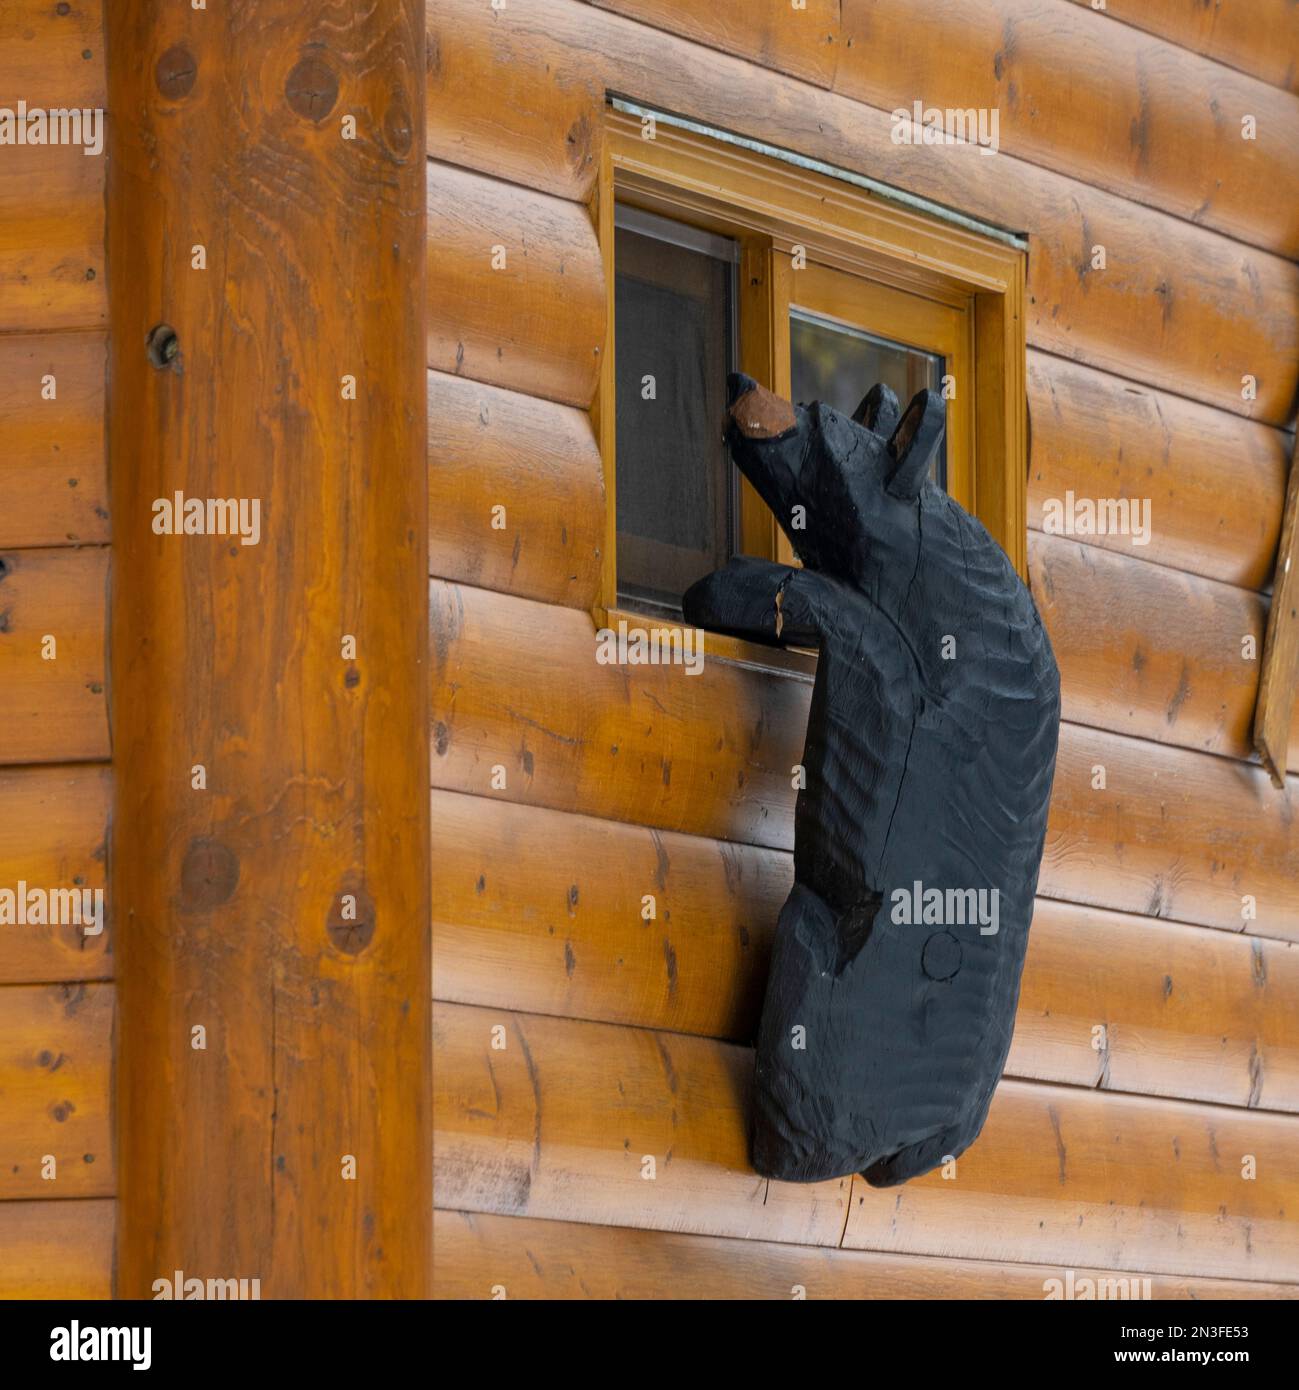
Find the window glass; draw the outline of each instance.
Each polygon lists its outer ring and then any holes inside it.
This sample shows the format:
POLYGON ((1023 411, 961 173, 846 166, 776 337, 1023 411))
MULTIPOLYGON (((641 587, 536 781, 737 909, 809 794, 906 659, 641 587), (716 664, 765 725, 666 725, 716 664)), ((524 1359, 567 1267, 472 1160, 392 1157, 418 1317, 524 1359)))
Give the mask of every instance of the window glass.
MULTIPOLYGON (((850 416, 871 387, 879 381, 894 389, 903 410, 917 391, 926 388, 940 390, 944 367, 944 358, 800 311, 790 311, 792 399, 805 405, 818 400, 850 416)), ((946 486, 946 440, 933 465, 931 475, 938 486, 946 486)))
POLYGON ((722 438, 726 384, 734 353, 735 242, 638 210, 619 206, 615 226, 615 308, 617 580, 619 602, 643 610, 679 613, 681 595, 695 580, 725 564, 733 552, 738 492, 722 438))

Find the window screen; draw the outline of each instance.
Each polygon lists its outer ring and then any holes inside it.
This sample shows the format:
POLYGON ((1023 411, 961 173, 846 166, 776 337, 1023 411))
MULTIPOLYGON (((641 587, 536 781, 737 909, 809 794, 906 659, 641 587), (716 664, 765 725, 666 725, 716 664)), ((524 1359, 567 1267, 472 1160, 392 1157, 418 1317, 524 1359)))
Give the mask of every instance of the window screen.
POLYGON ((725 564, 734 550, 738 488, 722 439, 727 374, 733 361, 736 247, 733 241, 622 205, 615 215, 615 311, 617 583, 619 602, 638 609, 672 614, 679 612, 681 595, 695 580, 725 564))

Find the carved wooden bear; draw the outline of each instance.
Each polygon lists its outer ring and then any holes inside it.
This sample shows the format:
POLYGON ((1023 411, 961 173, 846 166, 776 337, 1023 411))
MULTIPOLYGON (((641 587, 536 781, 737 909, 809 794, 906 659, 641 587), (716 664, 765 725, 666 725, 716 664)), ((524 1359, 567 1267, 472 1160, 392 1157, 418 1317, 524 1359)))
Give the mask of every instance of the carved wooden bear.
POLYGON ((917 394, 902 419, 892 391, 876 385, 851 419, 820 403, 796 409, 744 376, 732 376, 726 434, 734 459, 781 521, 804 568, 741 557, 691 587, 683 603, 688 623, 759 642, 820 649, 795 818, 795 884, 779 917, 758 1041, 751 1158, 760 1175, 809 1182, 860 1172, 875 1186, 897 1185, 961 1153, 979 1134, 1009 1049, 1044 840, 1059 726, 1059 678, 1050 643, 1030 594, 989 532, 928 478, 944 432, 943 401, 930 390, 917 394))

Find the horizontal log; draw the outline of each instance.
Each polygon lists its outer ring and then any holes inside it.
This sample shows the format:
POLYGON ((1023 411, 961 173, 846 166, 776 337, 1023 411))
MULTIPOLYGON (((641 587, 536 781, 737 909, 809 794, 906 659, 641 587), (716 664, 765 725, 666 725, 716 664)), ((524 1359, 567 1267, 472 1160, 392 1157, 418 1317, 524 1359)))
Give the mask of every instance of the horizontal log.
POLYGON ((1299 1112, 1299 957, 1299 945, 1037 899, 1007 1073, 1015 1077, 1277 1111, 1299 1112))
POLYGON ((1039 886, 1042 895, 1083 904, 1299 941, 1299 903, 1292 887, 1299 878, 1299 836, 1295 835, 1291 805, 1299 783, 1290 777, 1288 796, 1277 795, 1263 769, 1234 761, 1067 724, 1062 731, 1039 886))
MULTIPOLYGON (((1155 741, 1252 760, 1251 730, 1262 660, 1268 601, 1250 591, 1146 562, 1143 547, 1133 546, 1127 556, 1064 537, 1033 533, 1029 536, 1029 570, 1035 597, 1049 632, 1061 674, 1063 718, 1155 741)), ((1290 739, 1290 767, 1299 766, 1299 727, 1297 723, 1290 739)))
MULTIPOLYGON (((0 887, 16 891, 19 881, 47 890, 66 888, 103 889, 112 774, 106 765, 0 769, 0 887)), ((8 925, 0 929, 0 984, 107 979, 113 974, 111 913, 104 932, 88 937, 77 925, 8 925)))
MULTIPOLYGON (((433 795, 434 997, 447 1001, 646 1027, 746 1043, 755 1037, 775 922, 792 881, 792 858, 786 853, 437 791, 433 795), (655 898, 656 918, 647 924, 640 912, 645 894, 655 898)), ((1299 1110, 1299 946, 1038 899, 1007 1073, 1011 1076, 1284 1111, 1299 1110)))
POLYGON ((705 0, 589 0, 593 4, 729 54, 768 66, 823 87, 830 87, 841 56, 840 0, 805 0, 800 8, 785 0, 750 0, 742 7, 712 4, 705 0))
POLYGON ((13 548, 102 543, 109 539, 104 434, 105 337, 99 333, 0 335, 0 436, 5 442, 5 466, 0 472, 0 547, 13 548))
POLYGON ((430 536, 430 573, 494 590, 588 610, 594 602, 601 571, 605 521, 605 500, 602 462, 589 417, 581 410, 437 372, 428 373, 430 536))
POLYGON ((13 764, 103 759, 109 755, 104 652, 109 554, 105 547, 76 550, 7 551, 0 555, 0 763, 13 764))
POLYGON ((436 1203, 445 1208, 816 1245, 839 1245, 916 1254, 1292 1283, 1299 1275, 1299 1253, 1284 1215, 1299 1197, 1292 1156, 1299 1132, 1295 1117, 1012 1081, 1002 1082, 983 1134, 946 1179, 937 1171, 898 1189, 878 1191, 854 1177, 846 1232, 842 1224, 845 1181, 795 1185, 760 1179, 748 1168, 746 1126, 752 1053, 729 1044, 614 1026, 444 1005, 434 1010, 436 1203), (1246 1155, 1254 1158, 1254 1177, 1242 1178, 1246 1155))
POLYGON ((1293 1238, 1293 1212, 1299 1186, 1292 1157, 1299 1139, 1299 1118, 1077 1089, 1006 1082, 996 1091, 983 1135, 957 1163, 954 1179, 934 1172, 893 1191, 879 1191, 856 1178, 843 1246, 966 1258, 1111 1266, 1119 1270, 1291 1282, 1299 1278, 1299 1248, 1293 1238))
POLYGON ((88 156, 81 146, 6 146, 0 165, 0 330, 29 333, 72 328, 95 328, 107 322, 104 269, 104 156, 88 156))
MULTIPOLYGON (((592 621, 582 613, 435 581, 430 602, 432 645, 432 783, 438 788, 774 848, 792 848, 794 794, 790 771, 801 762, 811 681, 790 672, 709 658, 695 677, 679 665, 598 665, 592 621)), ((1287 800, 1276 795, 1261 768, 1067 723, 1062 733, 1040 890, 1045 896, 1239 931, 1299 939, 1299 904, 1289 886, 1299 877, 1299 841, 1291 828, 1287 800), (1094 766, 1105 767, 1106 790, 1093 790, 1094 766), (1255 898, 1256 918, 1243 917, 1245 894, 1255 898)))
POLYGON ((101 2, 73 5, 50 4, 48 0, 7 0, 0 12, 0 85, 11 108, 20 97, 30 108, 102 108, 105 104, 105 74, 101 2))
POLYGON ((919 11, 909 0, 844 0, 835 90, 884 110, 911 106, 921 96, 926 107, 996 110, 999 150, 1283 255, 1299 251, 1299 219, 1274 190, 1283 185, 1299 132, 1299 109, 1289 95, 1134 28, 1112 24, 1106 16, 1040 0, 932 0, 919 11), (1245 115, 1256 120, 1256 138, 1241 138, 1245 115))
POLYGON ((0 1300, 23 1299, 109 1299, 112 1295, 113 1257, 116 1204, 112 1199, 0 1202, 0 1300))
POLYGON ((583 66, 577 53, 552 62, 547 55, 529 54, 507 56, 512 76, 508 91, 502 92, 492 82, 497 68, 501 10, 485 5, 465 5, 462 0, 426 0, 427 68, 427 147, 429 156, 579 202, 589 202, 597 178, 605 93, 583 66))
MULTIPOLYGON (((1041 530, 1047 503, 1062 505, 1071 491, 1077 499, 1127 499, 1149 503, 1150 543, 1139 551, 1144 559, 1248 588, 1263 589, 1271 580, 1287 480, 1290 439, 1283 431, 1035 351, 1028 354, 1028 402, 1031 421, 1031 453, 1028 492, 1028 525, 1041 530)), ((1088 544, 1131 553, 1131 538, 1119 533, 1088 537, 1088 544)))
MULTIPOLYGON (((434 1213, 434 1296, 443 1299, 496 1299, 505 1299, 602 1300, 979 1299, 1044 1299, 1053 1278, 1082 1292, 1084 1278, 1098 1281, 1125 1278, 1118 1271, 997 1263, 802 1246, 567 1222, 439 1210, 434 1213)), ((1157 1275, 1149 1277, 1149 1296, 1155 1299, 1299 1299, 1299 1285, 1157 1275)), ((1145 1297, 1147 1286, 1128 1279, 1124 1283, 1104 1285, 1117 1296, 1145 1297)))
POLYGON ((991 160, 962 147, 894 145, 889 113, 574 0, 535 0, 499 12, 495 88, 507 93, 513 63, 578 55, 585 70, 609 89, 718 127, 862 173, 978 218, 1031 233, 1026 309, 1029 340, 1033 346, 1254 418, 1286 425, 1299 376, 1299 267, 1280 258, 1007 154, 991 160), (1106 246, 1108 270, 1092 270, 1093 246, 1106 246), (1258 381, 1255 399, 1242 398, 1242 377, 1258 381))
POLYGON ((605 332, 605 290, 603 265, 594 227, 584 206, 430 160, 427 180, 428 258, 426 331, 428 367, 585 409, 594 395, 605 332))
POLYGON ((703 673, 691 676, 684 665, 626 666, 597 664, 593 623, 588 614, 435 581, 431 594, 433 749, 431 758, 433 785, 674 830, 788 847, 792 834, 791 768, 800 761, 810 687, 806 682, 705 658, 703 673), (505 787, 492 788, 496 768, 504 768, 505 787))
MULTIPOLYGON (((1105 12, 1110 18, 1157 35, 1188 49, 1291 92, 1299 92, 1299 71, 1294 56, 1299 49, 1299 14, 1290 0, 1250 0, 1246 3, 1208 4, 1203 0, 1107 0, 1105 12)), ((1075 4, 1094 10, 1093 0, 1074 0, 1075 4)))
POLYGON ((114 1192, 113 1155, 110 1128, 110 1101, 114 986, 108 983, 6 986, 0 992, 0 1207, 6 1199, 110 1196, 114 1192))
POLYGON ((744 1122, 753 1056, 745 1049, 702 1039, 486 1009, 441 1005, 434 1008, 434 1191, 437 1206, 821 1245, 837 1245, 847 1212, 849 1179, 811 1184, 769 1183, 749 1170, 744 1122))

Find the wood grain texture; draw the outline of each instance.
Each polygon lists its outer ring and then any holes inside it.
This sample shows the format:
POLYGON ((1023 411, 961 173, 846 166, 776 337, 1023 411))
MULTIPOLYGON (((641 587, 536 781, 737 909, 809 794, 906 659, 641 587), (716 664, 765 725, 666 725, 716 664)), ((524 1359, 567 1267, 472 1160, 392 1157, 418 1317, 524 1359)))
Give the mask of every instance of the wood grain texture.
POLYGON ((803 681, 706 658, 702 673, 691 677, 683 665, 618 666, 597 664, 593 622, 588 614, 434 581, 430 601, 433 724, 432 781, 439 787, 669 829, 786 847, 792 842, 792 769, 800 761, 811 685, 803 681), (493 769, 504 768, 505 787, 492 792, 493 769))
POLYGON ((1121 1270, 1295 1283, 1299 1273, 1299 1251, 1293 1239, 1293 1213, 1298 1182, 1293 1161, 1299 1118, 1070 1088, 1006 1082, 998 1090, 981 1140, 958 1161, 954 1178, 930 1174, 894 1191, 877 1191, 855 1178, 844 1247, 994 1260, 1056 1262, 1073 1267, 1099 1265, 1121 1270), (1254 1178, 1244 1178, 1247 1156, 1254 1160, 1254 1178))
POLYGON ((1274 195, 1285 180, 1290 150, 1299 139, 1299 108, 1286 93, 1131 27, 1113 24, 1108 17, 1048 0, 933 0, 920 11, 907 0, 844 0, 835 90, 887 111, 898 107, 979 108, 998 111, 999 150, 1286 256, 1299 249, 1299 214, 1290 200, 1274 195), (1242 117, 1256 118, 1256 139, 1242 139, 1242 117))
POLYGON ((1253 720, 1253 746, 1278 789, 1284 789, 1287 761, 1293 766, 1294 754, 1286 751, 1293 745, 1296 720, 1296 687, 1299 683, 1299 469, 1291 468, 1271 600, 1267 619, 1266 638, 1262 651, 1257 703, 1253 720))
POLYGON ((114 1158, 110 1127, 110 1107, 114 986, 103 983, 0 987, 0 1208, 5 1199, 108 1197, 114 1193, 114 1158))
POLYGON ((515 183, 583 203, 590 200, 596 178, 605 93, 576 59, 544 52, 509 56, 511 80, 505 92, 495 86, 502 11, 489 5, 467 5, 460 0, 426 0, 429 156, 509 180, 515 183))
MULTIPOLYGON (((19 880, 40 888, 104 888, 106 851, 112 774, 107 766, 82 765, 0 769, 0 887, 16 890, 19 880)), ((89 937, 76 926, 5 926, 0 932, 0 984, 106 979, 113 973, 111 911, 104 932, 89 937)))
POLYGON ((1062 732, 1050 820, 1038 892, 1056 899, 1299 941, 1299 904, 1292 888, 1299 876, 1299 837, 1295 835, 1291 802, 1299 782, 1288 778, 1289 795, 1278 798, 1263 769, 1217 757, 1066 724, 1062 732))
POLYGON ((1038 899, 1007 1073, 1016 1077, 1066 1083, 1103 1090, 1164 1096, 1293 1113, 1299 1110, 1299 945, 1153 920, 1038 899))
MULTIPOLYGON (((434 998, 747 1042, 756 1035, 774 926, 793 878, 789 854, 442 792, 433 793, 434 998), (647 892, 656 898, 656 920, 642 920, 642 899, 647 892)), ((1007 1074, 1025 1078, 1299 1112, 1299 946, 1038 899, 1034 916, 1007 1074)))
POLYGON ((0 555, 0 763, 12 764, 104 759, 110 752, 105 679, 105 629, 107 620, 109 553, 105 547, 82 549, 7 551, 0 555))
POLYGON ((439 576, 547 602, 589 610, 595 599, 601 573, 605 523, 605 502, 602 460, 586 412, 438 372, 428 373, 430 528, 430 572, 439 576))
POLYGON ((0 547, 10 548, 99 543, 109 540, 104 440, 104 396, 107 353, 105 335, 98 333, 0 335, 0 438, 4 439, 5 457, 0 470, 0 547), (55 391, 54 399, 45 399, 49 389, 55 391), (45 377, 54 378, 47 389, 45 377))
MULTIPOLYGON (((708 657, 699 676, 687 676, 684 667, 597 665, 593 624, 583 613, 435 581, 430 602, 432 645, 432 783, 437 788, 780 849, 792 848, 794 792, 790 773, 800 759, 811 691, 805 676, 708 657), (492 789, 493 768, 504 768, 505 786, 492 789)), ((1049 897, 1262 935, 1299 939, 1299 906, 1290 887, 1299 875, 1299 848, 1286 799, 1275 796, 1261 767, 1069 723, 1063 726, 1039 893, 1049 897), (1093 790, 1094 765, 1106 768, 1107 790, 1093 790), (1256 898, 1257 918, 1242 918, 1245 894, 1256 898)))
POLYGON ((1027 308, 1030 345, 1275 425, 1287 423, 1299 373, 1299 268, 1278 257, 1006 154, 990 160, 961 147, 893 145, 888 113, 574 0, 537 0, 500 12, 496 87, 507 91, 512 62, 535 61, 536 54, 564 54, 612 91, 878 179, 982 219, 1031 233, 1027 308), (1099 243, 1108 250, 1108 270, 1093 271, 1091 248, 1099 243), (1257 377, 1257 398, 1242 399, 1242 377, 1257 377))
MULTIPOLYGON (((1142 738, 1245 759, 1253 758, 1250 730, 1263 662, 1263 635, 1268 616, 1268 601, 1253 592, 1145 562, 1144 547, 1133 546, 1127 555, 1081 543, 1069 537, 1033 533, 1029 541, 1030 573, 1034 592, 1060 665, 1065 719, 1142 738)), ((1291 767, 1299 767, 1299 731, 1288 739, 1291 767)))
MULTIPOLYGON (((1290 447, 1286 432, 1039 352, 1028 353, 1028 400, 1033 434, 1028 486, 1029 527, 1042 530, 1047 502, 1065 503, 1069 492, 1077 499, 1122 499, 1149 504, 1150 536, 1141 558, 1247 588, 1263 589, 1271 577, 1280 527, 1290 447)), ((1088 536, 1087 544, 1135 554, 1126 534, 1088 536)))
MULTIPOLYGON (((1299 47, 1299 15, 1290 0, 1213 0, 1106 0, 1105 12, 1109 18, 1160 36, 1193 52, 1204 55, 1291 92, 1299 92, 1299 66, 1295 63, 1299 47)), ((1091 9, 1091 0, 1072 0, 1076 4, 1091 9)))
POLYGON ((808 0, 798 9, 788 0, 751 0, 742 7, 711 4, 704 0, 589 0, 594 5, 671 32, 689 40, 785 72, 822 87, 830 87, 841 56, 840 0, 808 0))
POLYGON ((583 206, 436 162, 429 162, 427 183, 428 237, 427 363, 434 369, 575 406, 588 407, 594 393, 605 329, 604 270, 593 226, 583 206))
POLYGON ((0 1299, 109 1299, 112 1295, 113 1248, 115 1229, 116 1204, 111 1198, 57 1201, 8 1201, 0 1203, 0 1299))
MULTIPOLYGON (((1069 1272, 1064 1266, 1020 1265, 812 1247, 536 1219, 438 1210, 434 1216, 434 1296, 441 1299, 653 1300, 928 1299, 1044 1299, 1048 1279, 1067 1280, 1069 1272)), ((1149 1277, 1149 1296, 1156 1299, 1299 1299, 1299 1285, 1158 1275, 1149 1277)), ((1124 1279, 1118 1270, 1072 1270, 1076 1290, 1081 1279, 1124 1279)), ((1143 1297, 1146 1287, 1129 1282, 1105 1287, 1143 1297)))
POLYGON ((7 0, 0 14, 0 84, 5 92, 5 101, 11 108, 18 99, 25 100, 29 109, 39 107, 103 107, 105 100, 105 67, 102 20, 103 0, 82 0, 62 6, 49 0, 7 0))
POLYGON ((1284 1211, 1293 1208, 1297 1183, 1292 1157, 1299 1130, 1295 1117, 1013 1081, 1002 1082, 982 1137, 957 1163, 954 1179, 933 1173, 898 1189, 876 1190, 854 1177, 847 1227, 843 1228, 843 1183, 789 1184, 758 1179, 747 1165, 746 1132, 752 1053, 733 1045, 642 1030, 441 1004, 435 1011, 437 1204, 461 1210, 816 1245, 844 1245, 903 1253, 1269 1281, 1296 1281, 1299 1259, 1284 1211), (1244 1155, 1254 1155, 1256 1177, 1241 1178, 1244 1155))
POLYGON ((837 1245, 846 1214, 849 1179, 809 1184, 769 1183, 749 1169, 744 1124, 753 1060, 748 1050, 706 1040, 487 1009, 440 1005, 434 1010, 434 1117, 435 1189, 438 1206, 813 1244, 837 1245))
POLYGON ((0 165, 0 331, 33 332, 98 327, 106 323, 104 198, 105 158, 86 155, 80 146, 6 146, 0 165))
POLYGON ((117 1120, 122 1159, 118 1294, 145 1295, 160 1271, 182 1268, 261 1278, 263 1297, 421 1297, 427 1290, 430 1231, 427 736, 427 471, 422 321, 425 292, 424 23, 419 0, 345 10, 319 0, 163 12, 152 0, 119 0, 108 9, 109 106, 134 117, 116 127, 109 197, 113 308, 109 450, 114 512, 113 746, 120 777, 114 815, 110 899, 120 924, 117 1120), (179 488, 188 496, 259 499, 261 540, 153 534, 151 502, 179 488), (160 321, 176 331, 179 351, 169 366, 154 367, 143 347, 160 321), (191 270, 188 247, 207 245, 207 271, 191 270), (356 139, 339 138, 342 114, 356 115, 356 139), (193 789, 192 767, 206 766, 206 790, 193 789), (194 1026, 206 1027, 206 1050, 191 1046, 194 1026))

